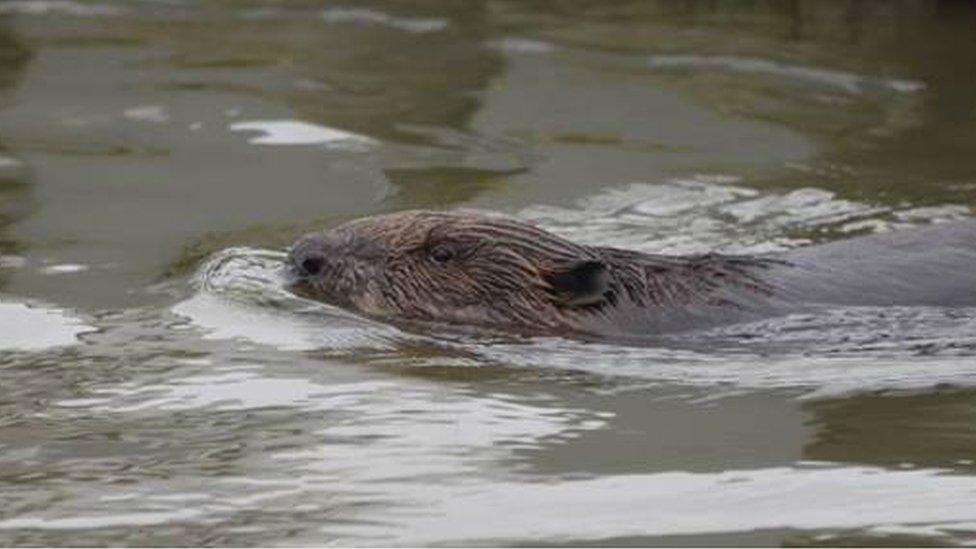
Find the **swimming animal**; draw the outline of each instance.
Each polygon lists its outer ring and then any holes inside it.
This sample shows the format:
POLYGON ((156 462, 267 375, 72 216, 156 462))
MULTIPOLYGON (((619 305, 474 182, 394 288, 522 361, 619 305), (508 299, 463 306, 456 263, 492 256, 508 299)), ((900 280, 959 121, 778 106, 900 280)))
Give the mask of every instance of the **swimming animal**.
POLYGON ((651 254, 616 248, 578 244, 527 223, 502 217, 466 212, 406 211, 355 220, 335 228, 300 237, 291 248, 287 260, 294 292, 383 321, 480 327, 516 333, 608 338, 630 338, 760 319, 824 306, 887 305, 976 306, 976 219, 804 247, 783 253, 756 256, 715 254, 679 256, 651 254))

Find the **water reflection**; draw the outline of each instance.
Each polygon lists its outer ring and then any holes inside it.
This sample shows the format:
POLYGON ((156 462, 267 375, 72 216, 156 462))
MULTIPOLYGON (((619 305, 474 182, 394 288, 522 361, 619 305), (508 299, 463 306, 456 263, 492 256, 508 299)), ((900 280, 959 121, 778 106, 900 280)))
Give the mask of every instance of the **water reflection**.
POLYGON ((491 193, 503 193, 509 188, 508 178, 524 172, 524 169, 506 170, 491 170, 472 168, 434 167, 409 169, 403 168, 389 168, 384 173, 396 186, 396 193, 386 199, 392 210, 421 208, 434 209, 447 208, 455 204, 465 203, 481 195, 491 193))
MULTIPOLYGON (((8 234, 8 227, 13 223, 27 214, 30 206, 29 189, 24 180, 25 174, 23 163, 10 152, 5 144, 5 136, 0 133, 0 290, 2 290, 6 277, 6 270, 22 266, 23 260, 18 255, 19 247, 15 239, 8 234)), ((29 55, 25 46, 17 40, 4 22, 0 20, 0 108, 10 102, 10 88, 16 85, 17 81, 29 59, 29 55)))
POLYGON ((148 46, 171 51, 170 62, 177 67, 198 70, 174 72, 167 86, 187 89, 226 88, 234 81, 198 71, 245 66, 289 69, 291 81, 272 84, 249 81, 239 82, 239 91, 274 98, 291 106, 302 118, 386 140, 398 141, 414 139, 413 134, 400 132, 400 126, 416 125, 462 129, 479 105, 477 95, 502 68, 498 53, 481 47, 489 28, 483 3, 428 2, 412 5, 409 10, 394 2, 373 3, 370 7, 330 6, 300 2, 259 10, 232 10, 194 22, 180 21, 160 33, 150 21, 128 20, 110 30, 114 34, 136 36, 148 46), (231 45, 223 18, 236 18, 231 45))
POLYGON ((23 167, 20 161, 10 156, 6 156, 4 149, 0 145, 0 289, 6 276, 6 270, 24 266, 24 261, 19 255, 21 248, 18 244, 17 240, 8 233, 8 227, 29 213, 31 205, 31 198, 28 185, 22 180, 23 167))
POLYGON ((957 390, 947 387, 944 391, 901 394, 860 394, 841 399, 829 399, 810 403, 806 408, 812 413, 811 426, 814 430, 814 436, 804 448, 804 455, 807 459, 910 468, 943 468, 972 472, 976 458, 976 403, 973 392, 966 390, 957 390))
POLYGON ((972 132, 975 36, 971 32, 976 15, 971 4, 952 1, 903 2, 899 3, 797 0, 790 2, 633 2, 608 4, 588 3, 565 10, 546 5, 513 2, 506 4, 541 37, 619 52, 651 54, 650 69, 685 69, 681 72, 662 71, 660 81, 722 112, 771 121, 816 137, 823 149, 815 160, 799 164, 794 172, 775 181, 783 185, 809 184, 843 191, 850 195, 885 196, 887 200, 952 200, 973 204, 972 176, 976 168, 972 156, 964 153, 976 139, 972 132), (833 90, 809 84, 824 80, 841 84, 833 90))

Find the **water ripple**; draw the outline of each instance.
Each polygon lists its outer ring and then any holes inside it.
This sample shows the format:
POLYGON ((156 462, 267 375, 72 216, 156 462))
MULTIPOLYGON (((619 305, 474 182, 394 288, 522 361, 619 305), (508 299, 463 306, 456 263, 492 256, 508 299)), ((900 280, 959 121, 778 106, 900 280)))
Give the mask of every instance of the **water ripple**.
MULTIPOLYGON (((497 367, 534 370, 562 370, 621 380, 640 379, 644 383, 709 387, 734 387, 750 390, 800 388, 813 397, 886 389, 915 390, 946 385, 976 387, 976 372, 964 357, 976 357, 976 309, 925 307, 835 307, 712 329, 660 336, 639 347, 543 337, 510 339, 446 333, 412 333, 290 294, 282 285, 281 253, 236 247, 216 255, 200 270, 197 294, 172 309, 205 330, 210 339, 241 339, 281 349, 302 350, 351 357, 359 362, 400 367, 497 367)), ((669 182, 662 196, 655 187, 639 186, 590 200, 579 209, 536 208, 521 215, 570 236, 659 251, 696 251, 699 242, 754 251, 797 246, 803 240, 782 236, 785 226, 817 227, 875 213, 875 208, 833 198, 829 193, 807 189, 782 196, 766 195, 711 180, 669 182), (760 229, 751 242, 734 244, 722 215, 745 211, 760 229), (694 244, 667 235, 690 217, 709 218, 701 212, 710 212, 718 227, 684 229, 694 244)))

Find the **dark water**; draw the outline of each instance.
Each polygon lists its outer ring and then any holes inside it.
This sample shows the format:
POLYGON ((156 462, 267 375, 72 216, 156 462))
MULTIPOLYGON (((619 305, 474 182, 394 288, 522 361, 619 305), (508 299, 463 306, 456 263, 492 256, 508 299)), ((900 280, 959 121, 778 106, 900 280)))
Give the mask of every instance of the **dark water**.
POLYGON ((277 267, 285 245, 298 234, 365 214, 417 207, 493 209, 526 219, 581 241, 658 251, 767 251, 970 216, 976 197, 976 8, 964 1, 657 2, 427 1, 410 2, 5 0, 0 12, 0 545, 594 544, 647 545, 973 544, 976 540, 976 310, 928 308, 846 308, 681 336, 641 349, 549 339, 518 340, 408 334, 290 296, 281 290, 277 267))

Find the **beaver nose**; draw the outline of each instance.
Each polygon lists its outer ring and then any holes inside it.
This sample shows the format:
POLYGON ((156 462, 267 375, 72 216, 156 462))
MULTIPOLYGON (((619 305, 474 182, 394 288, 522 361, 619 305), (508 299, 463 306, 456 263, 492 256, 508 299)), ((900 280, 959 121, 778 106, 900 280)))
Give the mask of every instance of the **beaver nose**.
POLYGON ((355 234, 344 232, 329 231, 324 233, 315 233, 303 236, 292 246, 288 260, 294 274, 301 278, 308 278, 318 276, 331 269, 347 266, 353 263, 375 263, 384 257, 381 249, 368 239, 355 234))
POLYGON ((322 272, 325 265, 326 259, 323 255, 316 253, 312 253, 304 257, 298 259, 295 264, 301 276, 308 277, 315 276, 322 272))
POLYGON ((320 274, 325 270, 328 260, 323 240, 319 235, 308 235, 298 240, 292 247, 289 253, 288 261, 294 274, 301 278, 313 277, 320 274))

